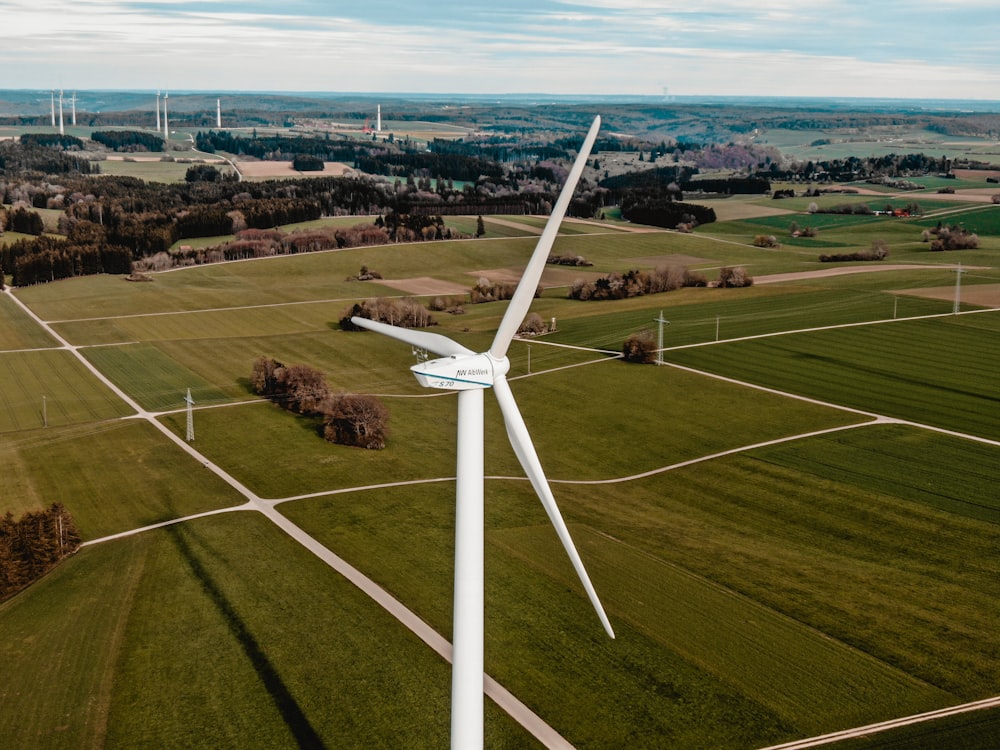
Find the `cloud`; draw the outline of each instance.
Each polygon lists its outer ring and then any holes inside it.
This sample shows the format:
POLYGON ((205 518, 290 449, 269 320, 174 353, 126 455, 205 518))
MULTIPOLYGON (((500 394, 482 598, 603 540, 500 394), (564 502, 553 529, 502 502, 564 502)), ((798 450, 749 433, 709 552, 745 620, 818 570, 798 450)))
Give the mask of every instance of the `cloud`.
POLYGON ((5 29, 0 64, 18 69, 20 85, 41 87, 124 88, 167 86, 176 88, 359 91, 461 91, 581 93, 658 93, 665 82, 674 93, 907 96, 1000 98, 994 52, 1000 17, 986 0, 948 0, 870 3, 857 0, 757 0, 706 0, 697 4, 675 0, 493 0, 488 4, 443 0, 417 8, 401 0, 287 0, 280 4, 248 0, 188 1, 75 0, 71 5, 45 0, 0 0, 5 29))

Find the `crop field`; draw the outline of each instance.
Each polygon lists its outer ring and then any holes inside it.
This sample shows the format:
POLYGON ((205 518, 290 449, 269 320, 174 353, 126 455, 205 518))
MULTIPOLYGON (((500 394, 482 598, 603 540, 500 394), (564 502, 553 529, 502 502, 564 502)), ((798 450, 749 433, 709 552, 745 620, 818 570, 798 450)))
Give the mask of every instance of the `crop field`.
MULTIPOLYGON (((101 174, 120 176, 129 176, 151 182, 180 182, 184 180, 188 169, 196 164, 205 162, 200 160, 178 161, 108 159, 98 162, 101 174)), ((229 173, 233 170, 221 161, 213 164, 221 173, 229 173)))
MULTIPOLYGON (((607 640, 511 450, 494 399, 486 399, 486 672, 577 748, 758 748, 1000 695, 1000 498, 1000 312, 929 295, 928 289, 951 289, 961 260, 964 286, 999 283, 1000 209, 982 205, 960 215, 982 235, 980 250, 932 254, 919 236, 927 221, 807 214, 805 204, 744 201, 731 217, 688 234, 568 224, 553 251, 586 257, 588 274, 682 264, 713 278, 721 265, 744 266, 760 283, 744 289, 692 288, 616 301, 580 302, 565 298, 570 268, 531 307, 557 330, 511 345, 511 385, 565 518, 618 636, 607 640), (664 313, 664 367, 631 365, 616 356, 628 335, 655 327, 664 313), (819 263, 818 253, 865 250, 876 237, 888 241, 892 257, 878 264, 819 263), (845 264, 867 272, 768 281, 766 275, 843 269, 845 264), (817 238, 786 243, 791 222, 821 227, 817 238), (780 234, 781 248, 753 248, 755 234, 780 234)), ((387 284, 345 281, 364 264, 394 282, 422 277, 469 287, 484 268, 507 274, 523 266, 541 222, 532 217, 484 217, 487 239, 366 248, 198 267, 157 274, 149 284, 92 276, 12 291, 99 372, 153 415, 138 414, 4 294, 0 298, 0 454, 5 479, 0 514, 63 502, 90 543, 38 582, 0 605, 0 747, 157 748, 440 747, 448 743, 449 664, 360 590, 271 522, 278 513, 390 594, 447 640, 451 638, 456 398, 420 388, 407 369, 414 361, 409 347, 370 333, 340 331, 337 322, 355 300, 401 293, 387 284), (323 442, 318 418, 295 416, 251 394, 250 368, 261 355, 322 370, 333 391, 377 394, 391 414, 387 449, 365 451, 323 442), (194 398, 194 441, 185 441, 187 388, 194 398), (107 537, 174 520, 132 536, 107 537)), ((935 747, 934 736, 985 750, 1000 738, 1000 716, 994 708, 831 747, 935 747)), ((477 351, 487 348, 506 303, 467 304, 463 315, 436 314, 439 330, 477 351)), ((535 750, 543 745, 487 699, 487 747, 535 750)), ((454 225, 474 233, 476 217, 460 217, 454 225)))
POLYGON ((56 350, 36 350, 31 351, 0 353, 0 380, 4 385, 0 393, 0 433, 40 427, 46 424, 54 426, 116 418, 129 413, 130 409, 102 385, 76 360, 68 352, 56 350))

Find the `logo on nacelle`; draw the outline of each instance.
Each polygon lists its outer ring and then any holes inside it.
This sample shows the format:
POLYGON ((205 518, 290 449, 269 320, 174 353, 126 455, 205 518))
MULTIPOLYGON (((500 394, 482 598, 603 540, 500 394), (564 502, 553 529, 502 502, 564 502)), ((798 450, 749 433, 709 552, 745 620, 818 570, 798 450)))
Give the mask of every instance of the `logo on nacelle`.
MULTIPOLYGON (((499 363, 495 363, 487 353, 467 356, 452 356, 432 360, 412 366, 411 370, 421 384, 426 387, 449 390, 467 390, 491 387, 494 379, 501 371, 505 373, 508 368, 499 363)), ((507 360, 501 361, 506 364, 507 360)))

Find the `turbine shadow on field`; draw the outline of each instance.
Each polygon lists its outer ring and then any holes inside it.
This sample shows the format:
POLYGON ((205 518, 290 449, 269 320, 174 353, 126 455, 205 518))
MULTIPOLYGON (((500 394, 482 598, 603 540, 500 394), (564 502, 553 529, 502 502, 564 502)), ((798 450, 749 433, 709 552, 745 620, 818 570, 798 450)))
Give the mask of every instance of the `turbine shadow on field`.
POLYGON ((167 530, 205 593, 218 609, 230 631, 240 645, 296 741, 298 747, 307 750, 326 750, 326 745, 315 730, 248 627, 198 558, 179 526, 170 526, 167 530))

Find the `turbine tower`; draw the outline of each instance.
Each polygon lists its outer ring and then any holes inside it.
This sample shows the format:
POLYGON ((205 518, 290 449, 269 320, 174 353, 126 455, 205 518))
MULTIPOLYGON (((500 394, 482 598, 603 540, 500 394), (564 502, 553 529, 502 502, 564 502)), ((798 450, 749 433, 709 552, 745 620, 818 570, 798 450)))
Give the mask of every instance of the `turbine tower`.
POLYGON ((75 127, 77 123, 76 118, 76 104, 77 98, 74 90, 71 100, 72 110, 72 119, 71 121, 73 126, 75 127))
POLYGON ((59 103, 59 131, 60 135, 64 135, 63 104, 63 90, 60 90, 59 103))
POLYGON ((379 103, 377 106, 377 111, 376 132, 380 134, 382 130, 381 117, 381 106, 379 103))
POLYGON ((165 142, 169 140, 169 132, 168 123, 167 106, 168 92, 164 92, 163 97, 163 137, 165 142))
POLYGON ((55 101, 54 90, 50 90, 51 108, 51 124, 53 128, 56 126, 55 109, 55 101))
POLYGON ((221 100, 217 98, 217 120, 216 124, 218 130, 222 128, 221 117, 221 100))
POLYGON ((608 636, 615 635, 565 525, 505 376, 511 367, 507 354, 510 342, 528 311, 550 251, 600 127, 598 116, 590 129, 488 351, 478 354, 440 334, 398 327, 354 316, 351 323, 383 334, 440 356, 410 367, 419 382, 426 387, 458 391, 458 413, 451 723, 451 746, 453 750, 477 750, 483 747, 484 509, 484 390, 493 387, 513 450, 537 494, 608 636))
POLYGON ((156 129, 159 134, 161 129, 160 112, 160 92, 158 89, 156 96, 156 129))

